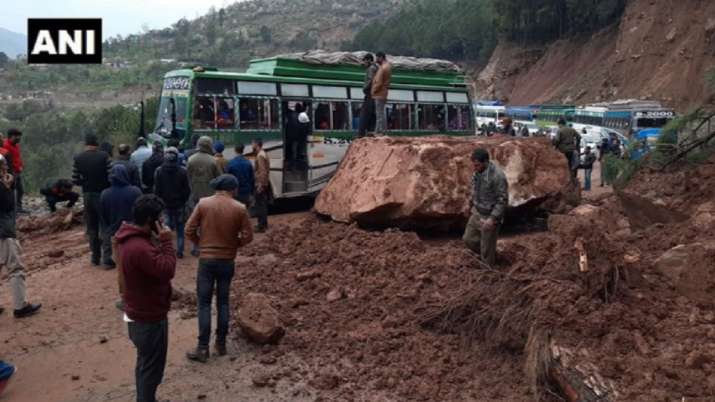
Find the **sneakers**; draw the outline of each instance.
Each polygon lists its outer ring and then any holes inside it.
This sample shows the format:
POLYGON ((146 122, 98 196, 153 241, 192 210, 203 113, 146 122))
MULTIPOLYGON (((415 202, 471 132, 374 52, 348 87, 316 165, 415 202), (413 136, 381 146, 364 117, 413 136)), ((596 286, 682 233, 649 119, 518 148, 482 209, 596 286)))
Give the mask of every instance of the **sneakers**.
POLYGON ((227 354, 227 350, 225 342, 216 342, 214 346, 215 354, 219 356, 224 356, 227 354))
POLYGON ((0 361, 0 396, 7 386, 10 380, 17 371, 15 367, 7 363, 0 361))
POLYGON ((42 304, 36 304, 26 303, 24 307, 18 310, 14 310, 14 317, 17 318, 23 318, 28 317, 36 313, 42 306, 42 304))
POLYGON ((199 346, 195 350, 187 352, 186 355, 187 359, 198 362, 205 363, 207 362, 210 355, 208 347, 204 347, 199 346))

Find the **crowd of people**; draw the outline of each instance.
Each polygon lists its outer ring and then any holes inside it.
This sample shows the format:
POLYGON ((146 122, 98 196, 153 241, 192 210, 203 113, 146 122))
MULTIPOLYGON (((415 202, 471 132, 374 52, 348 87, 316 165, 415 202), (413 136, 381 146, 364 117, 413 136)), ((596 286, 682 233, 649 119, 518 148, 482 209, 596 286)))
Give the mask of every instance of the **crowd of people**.
MULTIPOLYGON (((74 157, 73 177, 49 180, 40 191, 52 213, 62 204, 71 209, 81 197, 73 188, 79 186, 84 206, 85 231, 89 245, 91 265, 107 270, 118 268, 119 309, 123 311, 130 338, 137 350, 136 380, 138 401, 154 401, 156 390, 163 376, 168 340, 168 323, 166 317, 169 310, 171 287, 177 260, 184 257, 185 237, 191 242, 191 253, 198 257, 197 292, 199 315, 199 333, 197 347, 186 354, 191 361, 206 362, 210 355, 208 346, 211 330, 211 299, 216 293, 218 317, 214 352, 219 355, 226 354, 226 335, 228 331, 230 282, 234 272, 234 260, 238 248, 252 241, 253 233, 265 231, 268 226, 267 211, 274 194, 269 179, 271 165, 260 138, 252 141, 254 164, 244 154, 245 144, 236 144, 234 159, 223 158, 224 144, 209 137, 192 137, 191 149, 181 150, 177 141, 149 146, 144 138, 139 138, 133 150, 128 144, 118 144, 116 157, 113 144, 99 142, 95 134, 87 134, 83 151, 74 157), (255 227, 251 226, 249 210, 258 221, 255 227)), ((22 133, 12 128, 0 151, 0 269, 7 271, 13 295, 15 318, 23 318, 36 314, 42 305, 27 302, 22 252, 15 228, 23 194, 21 182, 22 164, 19 145, 22 133)), ((0 393, 15 372, 15 366, 0 360, 0 393)))

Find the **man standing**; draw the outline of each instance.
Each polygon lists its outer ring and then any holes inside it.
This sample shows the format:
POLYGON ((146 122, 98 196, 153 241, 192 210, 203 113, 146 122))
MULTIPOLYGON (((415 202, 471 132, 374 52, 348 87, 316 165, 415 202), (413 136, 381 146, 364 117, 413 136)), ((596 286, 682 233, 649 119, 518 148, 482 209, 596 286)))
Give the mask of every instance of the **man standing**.
POLYGON ((575 182, 578 164, 578 158, 574 157, 575 153, 579 148, 581 138, 577 131, 566 125, 565 119, 561 118, 558 121, 559 128, 554 141, 554 146, 563 154, 567 161, 569 170, 573 181, 575 182))
POLYGON ((100 213, 100 196, 103 190, 109 187, 108 173, 111 163, 108 154, 99 150, 97 137, 93 134, 86 134, 85 139, 85 151, 74 157, 73 183, 82 187, 85 212, 84 219, 91 252, 91 263, 96 266, 100 266, 100 260, 104 254, 103 262, 111 266, 111 244, 102 241, 100 234, 102 233, 100 213))
POLYGON ((502 132, 504 135, 511 136, 516 136, 516 131, 513 126, 513 122, 511 118, 507 117, 502 120, 502 132))
POLYGON ((152 155, 144 163, 142 167, 142 180, 143 186, 142 191, 147 194, 152 192, 154 187, 154 178, 156 170, 163 163, 164 157, 164 153, 162 144, 158 142, 153 144, 152 151, 152 155))
MULTIPOLYGON (((130 160, 135 166, 140 176, 140 181, 142 178, 143 166, 146 161, 150 158, 152 154, 152 150, 148 146, 146 140, 143 138, 139 138, 136 143, 136 147, 135 151, 131 155, 130 160)), ((140 188, 144 188, 143 182, 140 188)))
MULTIPOLYGON (((199 137, 197 144, 198 151, 189 158, 187 166, 187 172, 191 190, 190 204, 191 208, 198 204, 199 199, 213 195, 214 191, 210 186, 210 181, 219 176, 220 173, 213 157, 213 143, 211 138, 207 136, 199 137)), ((195 243, 193 244, 191 254, 198 257, 198 249, 195 243)))
MULTIPOLYGON (((14 314, 15 318, 24 318, 37 312, 42 304, 32 304, 27 302, 26 295, 24 268, 21 258, 22 250, 16 234, 15 215, 15 208, 14 177, 9 173, 6 160, 0 156, 0 272, 4 267, 8 270, 7 274, 13 294, 14 314)), ((0 306, 0 315, 4 310, 0 306)))
POLYGON ((79 199, 79 194, 73 191, 73 184, 71 180, 67 179, 49 180, 39 192, 44 196, 51 212, 56 212, 56 204, 63 202, 68 202, 67 208, 72 208, 79 199))
POLYGON ((180 165, 179 158, 179 152, 177 148, 171 147, 166 150, 164 157, 164 163, 156 170, 154 193, 165 203, 166 209, 166 216, 168 225, 172 230, 176 232, 177 244, 177 258, 183 258, 184 254, 184 227, 186 219, 186 206, 191 194, 187 172, 185 168, 180 165))
POLYGON ((366 67, 366 70, 363 87, 364 98, 360 114, 358 137, 364 137, 368 131, 372 131, 375 123, 375 104, 371 93, 373 80, 379 68, 379 66, 374 62, 374 58, 372 54, 368 53, 363 57, 363 63, 366 67))
POLYGON ((255 182, 254 169, 251 163, 243 156, 244 146, 242 143, 238 143, 235 147, 236 156, 229 163, 227 169, 227 173, 232 174, 238 181, 238 189, 236 199, 243 204, 248 209, 250 206, 255 186, 255 182))
POLYGON ((258 138, 253 140, 252 147, 256 155, 255 164, 255 212, 258 222, 255 231, 261 233, 266 231, 268 224, 267 220, 268 206, 272 196, 272 188, 270 182, 270 162, 266 153, 263 149, 263 144, 262 139, 258 138))
POLYGON ((112 162, 112 166, 117 165, 122 165, 126 168, 129 178, 131 185, 141 188, 141 179, 139 175, 139 171, 134 163, 130 161, 131 147, 127 144, 120 144, 118 147, 118 156, 116 160, 112 162))
POLYGON ((609 138, 603 138, 599 147, 599 154, 598 158, 600 170, 600 177, 601 181, 600 186, 603 187, 608 184, 606 178, 606 158, 610 153, 609 138))
POLYGON ((171 231, 160 223, 160 218, 164 208, 163 202, 155 195, 143 195, 134 203, 133 216, 134 224, 123 223, 116 235, 124 284, 125 320, 128 324, 129 337, 137 349, 137 357, 135 371, 137 402, 155 402, 157 389, 163 378, 168 348, 168 324, 167 315, 170 308, 172 288, 171 281, 175 275, 176 261, 175 252, 173 248, 171 231))
POLYGON ((238 249, 252 241, 251 223, 245 206, 235 200, 234 196, 239 184, 233 175, 223 174, 210 183, 217 193, 213 196, 201 199, 188 221, 185 235, 200 246, 200 255, 197 279, 199 335, 197 348, 187 353, 187 358, 194 361, 206 362, 209 357, 209 345, 211 330, 211 307, 214 290, 216 288, 217 322, 215 351, 219 356, 226 355, 226 337, 228 332, 229 314, 229 297, 231 280, 234 274, 236 253, 238 249))
POLYGON ((591 147, 587 146, 585 149, 585 152, 583 156, 583 162, 581 166, 584 170, 584 191, 591 191, 591 177, 592 173, 593 165, 597 159, 595 153, 591 152, 591 147))
POLYGON ((15 128, 12 128, 7 131, 8 137, 5 141, 3 146, 8 152, 9 158, 11 162, 10 170, 14 176, 17 213, 26 213, 22 204, 24 193, 24 189, 22 177, 23 165, 20 148, 20 143, 22 135, 21 131, 15 128))
POLYGON ((379 66, 372 83, 371 95, 374 100, 376 112, 376 128, 375 130, 377 135, 384 135, 386 131, 386 112, 385 108, 390 84, 391 82, 392 68, 391 64, 387 61, 386 56, 384 52, 378 52, 376 61, 379 66))
POLYGON ((220 141, 214 141, 214 157, 217 168, 218 167, 220 174, 225 173, 228 162, 223 155, 225 148, 224 144, 220 141))
POLYGON ((508 183, 504 172, 497 166, 489 160, 489 155, 486 149, 478 148, 472 153, 472 160, 475 171, 473 179, 473 194, 471 216, 467 224, 463 239, 469 249, 480 254, 482 260, 491 267, 495 265, 497 239, 500 227, 503 222, 504 215, 508 202, 508 183))
MULTIPOLYGON (((131 222, 132 218, 132 209, 135 202, 142 193, 140 189, 130 184, 128 175, 125 167, 121 165, 116 165, 111 168, 109 179, 112 186, 102 192, 100 198, 100 213, 103 231, 103 235, 102 242, 111 244, 112 238, 119 229, 123 221, 131 222)), ((105 269, 112 269, 116 267, 111 255, 105 256, 103 265, 105 269)))

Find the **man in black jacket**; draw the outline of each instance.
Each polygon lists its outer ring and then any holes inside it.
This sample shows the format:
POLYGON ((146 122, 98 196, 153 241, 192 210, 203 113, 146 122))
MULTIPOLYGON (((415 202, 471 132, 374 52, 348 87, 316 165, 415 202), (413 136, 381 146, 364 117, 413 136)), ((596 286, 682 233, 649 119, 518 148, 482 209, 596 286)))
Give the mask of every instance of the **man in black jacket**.
POLYGON ((100 216, 100 196, 103 190, 109 187, 108 173, 111 166, 111 161, 108 154, 98 149, 98 138, 93 134, 87 134, 85 138, 86 150, 74 157, 73 182, 82 187, 85 212, 86 233, 88 238, 91 251, 91 263, 96 266, 100 266, 100 260, 104 256, 104 263, 109 266, 113 265, 111 258, 112 253, 110 241, 102 242, 101 233, 103 233, 100 216))
POLYGON ((118 147, 118 154, 117 159, 112 162, 112 166, 117 165, 122 165, 126 168, 129 178, 130 184, 137 187, 141 189, 141 179, 139 175, 139 172, 135 164, 130 160, 131 152, 131 147, 127 144, 120 144, 118 147))
POLYGON ((178 149, 171 147, 166 150, 164 157, 164 162, 156 171, 154 179, 154 193, 164 202, 166 207, 165 211, 168 225, 172 230, 176 232, 177 244, 177 258, 183 258, 184 244, 184 227, 186 220, 186 205, 190 197, 191 191, 186 169, 180 165, 178 149))
POLYGON ((154 184, 154 178, 157 168, 162 165, 164 158, 164 151, 161 143, 157 142, 153 144, 152 154, 150 157, 142 166, 142 182, 144 185, 143 193, 148 194, 153 192, 154 184))
MULTIPOLYGON (((8 173, 8 164, 4 157, 0 156, 0 272, 5 267, 8 271, 8 276, 13 295, 14 309, 14 317, 23 318, 38 312, 42 304, 31 304, 26 301, 24 266, 21 260, 22 249, 17 239, 15 220, 16 213, 15 206, 14 177, 8 173)), ((5 310, 0 306, 0 314, 5 310)))

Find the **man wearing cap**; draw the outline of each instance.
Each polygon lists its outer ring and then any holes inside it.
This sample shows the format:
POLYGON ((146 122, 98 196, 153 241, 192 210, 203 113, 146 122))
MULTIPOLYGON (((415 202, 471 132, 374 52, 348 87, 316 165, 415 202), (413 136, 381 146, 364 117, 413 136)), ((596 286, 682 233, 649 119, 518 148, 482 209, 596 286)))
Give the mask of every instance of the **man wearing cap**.
POLYGON ((214 156, 215 162, 221 174, 226 173, 228 162, 228 160, 224 158, 223 153, 225 149, 224 143, 218 140, 214 142, 214 152, 215 150, 214 156))
POLYGON ((231 174, 223 174, 209 182, 216 193, 212 196, 201 198, 188 221, 186 229, 186 237, 200 246, 200 253, 197 278, 198 321, 199 331, 197 348, 187 353, 187 358, 193 361, 206 362, 209 357, 209 345, 211 330, 211 303, 215 289, 217 303, 217 327, 215 345, 215 352, 219 355, 226 355, 226 337, 228 332, 229 314, 229 296, 231 280, 234 274, 235 260, 238 248, 252 242, 253 234, 249 216, 245 206, 234 199, 238 186, 238 180, 231 174))

